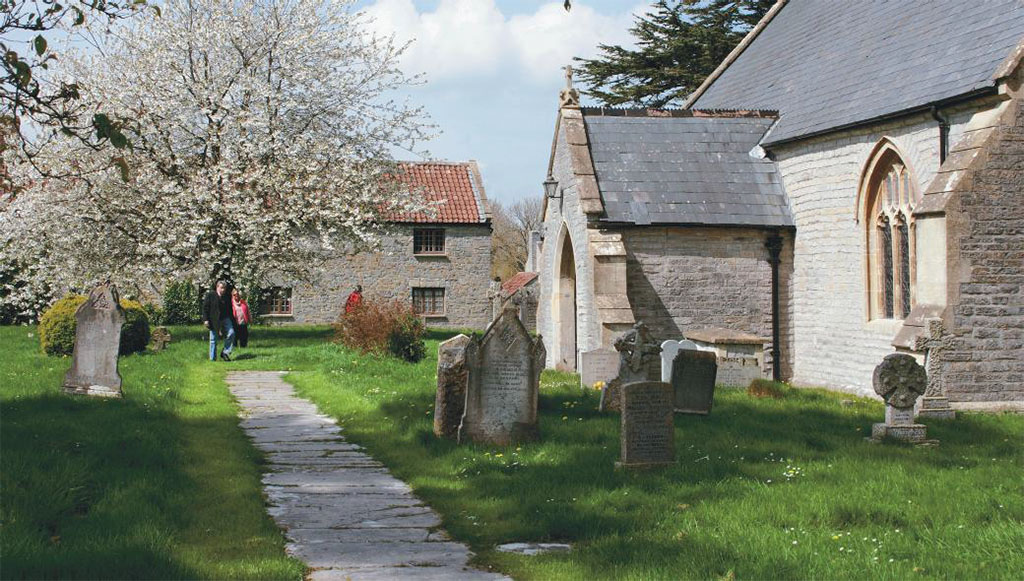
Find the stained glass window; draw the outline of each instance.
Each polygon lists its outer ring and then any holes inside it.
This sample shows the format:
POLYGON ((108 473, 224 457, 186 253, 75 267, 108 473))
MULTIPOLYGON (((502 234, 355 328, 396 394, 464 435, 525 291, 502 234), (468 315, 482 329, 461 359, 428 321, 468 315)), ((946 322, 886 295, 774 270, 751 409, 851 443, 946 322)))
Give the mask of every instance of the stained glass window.
POLYGON ((910 177, 909 171, 892 148, 883 148, 869 184, 872 188, 867 199, 868 222, 874 230, 867 236, 868 244, 870 314, 871 318, 904 318, 909 315, 913 303, 915 230, 913 226, 913 210, 918 198, 910 177))

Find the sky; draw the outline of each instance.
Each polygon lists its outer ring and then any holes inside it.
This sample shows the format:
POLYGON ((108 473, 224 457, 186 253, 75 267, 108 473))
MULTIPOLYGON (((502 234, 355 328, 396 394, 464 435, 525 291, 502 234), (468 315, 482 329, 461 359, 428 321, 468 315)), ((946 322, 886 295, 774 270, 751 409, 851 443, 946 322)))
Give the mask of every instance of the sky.
MULTIPOLYGON (((571 12, 565 11, 560 0, 361 0, 356 5, 374 19, 370 25, 375 32, 395 36, 397 41, 413 41, 400 64, 405 74, 424 74, 426 83, 407 91, 411 102, 423 105, 442 134, 425 146, 432 159, 454 161, 477 160, 488 198, 508 204, 527 196, 541 196, 557 110, 558 91, 566 85, 563 68, 574 56, 595 57, 598 43, 631 45, 628 30, 637 14, 649 8, 649 3, 626 0, 574 0, 571 12)), ((405 159, 418 159, 408 153, 405 159)))

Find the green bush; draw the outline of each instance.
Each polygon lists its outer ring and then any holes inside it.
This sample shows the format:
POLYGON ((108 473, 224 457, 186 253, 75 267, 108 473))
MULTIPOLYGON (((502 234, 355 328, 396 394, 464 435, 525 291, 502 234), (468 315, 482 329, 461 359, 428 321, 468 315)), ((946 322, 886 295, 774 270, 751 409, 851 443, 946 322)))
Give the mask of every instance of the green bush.
POLYGON ((142 307, 146 314, 151 326, 156 326, 165 324, 165 317, 164 310, 158 305, 151 303, 144 303, 142 307))
POLYGON ((85 302, 86 297, 81 295, 69 295, 59 300, 44 313, 40 319, 38 331, 42 350, 46 355, 68 355, 72 353, 74 345, 76 326, 75 313, 80 305, 85 302))
POLYGON ((201 299, 198 287, 191 281, 180 281, 169 284, 163 294, 163 320, 160 324, 177 325, 195 324, 201 322, 201 299))
POLYGON ((426 355, 426 350, 423 338, 425 326, 421 319, 413 313, 404 313, 396 318, 394 325, 388 337, 388 351, 394 356, 411 363, 420 362, 426 355))
MULTIPOLYGON (((39 334, 42 351, 49 355, 69 355, 73 352, 76 329, 75 314, 80 305, 84 303, 87 297, 80 295, 70 295, 59 300, 42 315, 39 326, 39 334)), ((142 305, 138 302, 122 299, 120 303, 125 312, 126 320, 122 326, 119 353, 123 355, 144 351, 150 339, 149 319, 142 305)))

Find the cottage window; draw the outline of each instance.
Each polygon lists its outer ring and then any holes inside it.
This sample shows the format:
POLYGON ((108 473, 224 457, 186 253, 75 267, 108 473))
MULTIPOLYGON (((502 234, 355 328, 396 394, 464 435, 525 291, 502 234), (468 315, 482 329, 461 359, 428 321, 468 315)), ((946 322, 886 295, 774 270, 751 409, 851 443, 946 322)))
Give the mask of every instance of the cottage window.
POLYGON ((263 296, 263 300, 261 304, 261 314, 268 315, 292 315, 292 289, 285 287, 272 287, 265 290, 263 296))
POLYGON ((445 311, 444 305, 445 293, 445 288, 412 288, 412 300, 414 312, 420 315, 431 316, 439 316, 444 315, 445 311))
POLYGON ((869 312, 872 319, 903 319, 909 315, 915 299, 915 229, 913 211, 919 198, 908 168, 893 148, 882 148, 869 179, 865 210, 867 248, 869 312))
POLYGON ((413 231, 414 254, 443 254, 445 251, 445 230, 433 228, 418 228, 413 231))

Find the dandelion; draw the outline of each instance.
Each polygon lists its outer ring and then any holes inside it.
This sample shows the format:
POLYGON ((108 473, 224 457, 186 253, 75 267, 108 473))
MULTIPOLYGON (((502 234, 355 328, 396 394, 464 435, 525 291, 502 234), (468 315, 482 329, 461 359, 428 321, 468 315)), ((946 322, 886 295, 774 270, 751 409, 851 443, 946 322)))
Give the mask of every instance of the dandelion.
POLYGON ((606 385, 604 381, 598 381, 593 384, 593 389, 598 390, 602 390, 605 386, 606 385))
POLYGON ((831 539, 835 541, 840 539, 839 535, 833 535, 831 539))

